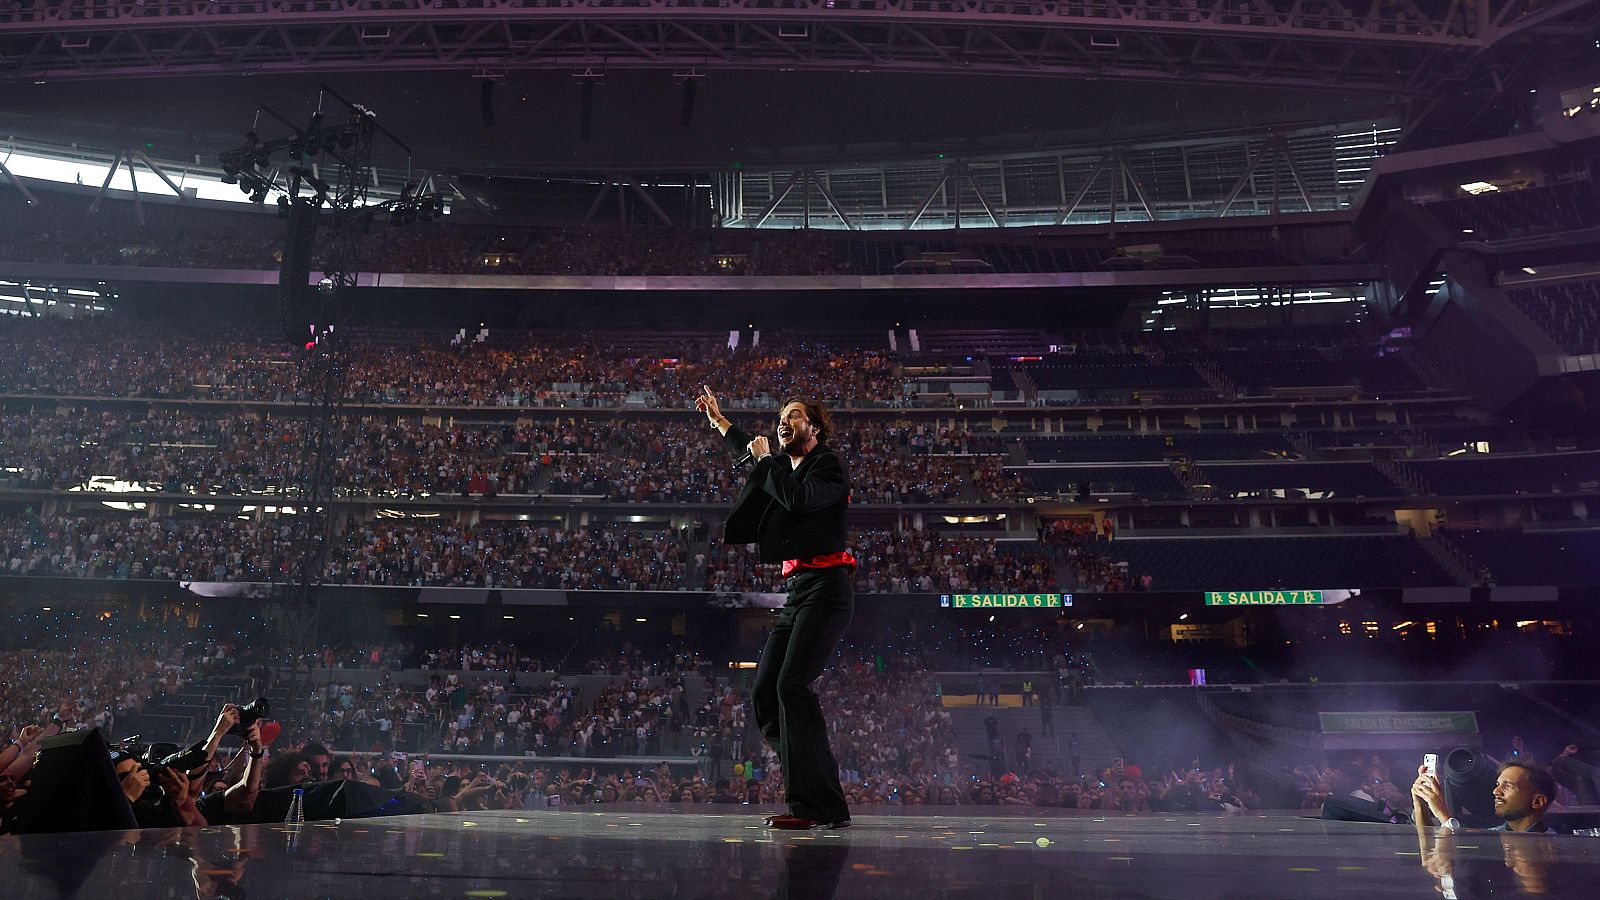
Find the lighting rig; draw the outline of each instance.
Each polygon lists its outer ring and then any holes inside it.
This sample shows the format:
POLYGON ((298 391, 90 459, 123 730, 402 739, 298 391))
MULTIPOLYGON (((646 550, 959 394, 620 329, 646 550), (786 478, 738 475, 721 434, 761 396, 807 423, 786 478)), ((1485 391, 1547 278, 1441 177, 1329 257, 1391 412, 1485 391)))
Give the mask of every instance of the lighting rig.
POLYGON ((396 226, 444 214, 446 198, 432 188, 432 178, 405 187, 397 199, 374 203, 368 194, 376 181, 374 145, 391 144, 410 157, 410 148, 380 125, 371 109, 348 101, 325 86, 308 124, 302 129, 264 105, 256 110, 256 127, 263 113, 288 127, 289 135, 263 141, 255 126, 245 135, 245 145, 220 153, 223 177, 259 204, 276 193, 279 214, 287 223, 279 287, 279 314, 284 338, 300 346, 295 402, 305 424, 298 479, 284 481, 279 511, 295 510, 292 570, 275 590, 280 636, 303 655, 316 631, 329 551, 335 541, 332 502, 337 495, 338 415, 344 401, 348 368, 346 335, 337 327, 348 318, 357 283, 360 241, 380 216, 396 226), (323 262, 320 280, 314 288, 309 281, 313 259, 319 255, 323 262), (324 102, 332 100, 338 113, 324 113, 324 102))

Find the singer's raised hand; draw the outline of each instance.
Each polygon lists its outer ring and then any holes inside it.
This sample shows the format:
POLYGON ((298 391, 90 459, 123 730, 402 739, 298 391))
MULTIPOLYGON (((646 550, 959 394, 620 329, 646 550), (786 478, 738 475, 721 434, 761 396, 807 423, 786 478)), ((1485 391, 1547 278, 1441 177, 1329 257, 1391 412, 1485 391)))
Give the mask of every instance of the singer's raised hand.
POLYGON ((705 413, 710 423, 720 429, 724 429, 729 421, 722 413, 719 402, 707 385, 702 385, 701 394, 696 397, 695 404, 696 409, 705 413))

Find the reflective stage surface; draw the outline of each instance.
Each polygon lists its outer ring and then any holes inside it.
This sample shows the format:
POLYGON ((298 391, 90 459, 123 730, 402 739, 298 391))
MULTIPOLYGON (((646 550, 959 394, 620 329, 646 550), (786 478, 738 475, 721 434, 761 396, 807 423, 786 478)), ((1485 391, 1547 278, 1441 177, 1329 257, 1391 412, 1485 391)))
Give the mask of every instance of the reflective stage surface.
POLYGON ((852 829, 830 832, 772 832, 760 826, 758 813, 730 806, 724 814, 615 806, 608 808, 436 815, 301 825, 0 837, 0 895, 13 900, 212 897, 245 898, 562 897, 608 900, 639 898, 1058 898, 1267 898, 1600 896, 1600 838, 1471 832, 1443 838, 1405 826, 1327 822, 1288 815, 1090 815, 1004 808, 951 815, 859 815, 852 829))

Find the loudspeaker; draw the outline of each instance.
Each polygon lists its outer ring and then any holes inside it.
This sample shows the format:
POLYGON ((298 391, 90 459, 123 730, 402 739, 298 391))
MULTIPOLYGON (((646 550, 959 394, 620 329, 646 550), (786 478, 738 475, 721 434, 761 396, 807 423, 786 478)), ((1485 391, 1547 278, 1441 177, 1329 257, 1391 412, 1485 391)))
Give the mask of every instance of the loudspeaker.
POLYGON ((692 123, 696 101, 697 87, 697 79, 692 77, 684 80, 682 87, 682 92, 680 112, 680 127, 687 127, 692 123))
POLYGON ((109 757, 109 749, 98 729, 65 733, 42 740, 26 795, 17 801, 11 823, 13 831, 20 834, 134 829, 138 826, 109 757))
POLYGON ((579 132, 581 141, 590 141, 592 133, 593 108, 594 100, 594 79, 585 77, 582 81, 580 92, 580 111, 579 132))
MULTIPOLYGON (((387 790, 355 781, 334 780, 300 785, 305 791, 305 818, 310 821, 430 813, 438 811, 437 805, 416 795, 401 790, 387 790)), ((292 802, 293 786, 263 790, 258 794, 255 806, 249 820, 260 823, 283 822, 292 802)))
POLYGON ((1242 785, 1260 797, 1263 809, 1299 809, 1305 793, 1292 779, 1248 763, 1235 767, 1242 785))
POLYGON ((495 123, 494 105, 493 101, 495 90, 495 80, 486 78, 481 81, 480 94, 480 111, 483 127, 493 127, 495 123))
POLYGON ((307 203, 294 200, 288 207, 287 227, 278 283, 280 329, 284 340, 301 346, 310 339, 310 329, 315 318, 309 281, 317 224, 317 210, 307 203))
POLYGON ((1390 824, 1409 824, 1413 819, 1408 812, 1393 809, 1384 803, 1364 800, 1353 796, 1330 796, 1324 800, 1321 817, 1325 820, 1390 824))

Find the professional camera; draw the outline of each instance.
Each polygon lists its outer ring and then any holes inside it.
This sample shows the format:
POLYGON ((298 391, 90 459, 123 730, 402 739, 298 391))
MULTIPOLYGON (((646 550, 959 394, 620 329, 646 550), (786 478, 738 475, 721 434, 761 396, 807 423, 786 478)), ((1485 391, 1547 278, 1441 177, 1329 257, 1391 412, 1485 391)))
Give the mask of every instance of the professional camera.
POLYGON ((201 741, 184 749, 175 743, 153 743, 145 746, 142 752, 134 754, 149 772, 153 782, 157 780, 163 771, 170 768, 186 773, 205 764, 207 757, 205 743, 201 741))
POLYGON ((270 703, 266 697, 259 697, 253 701, 239 707, 239 721, 227 734, 243 739, 248 728, 252 725, 270 715, 270 703))

